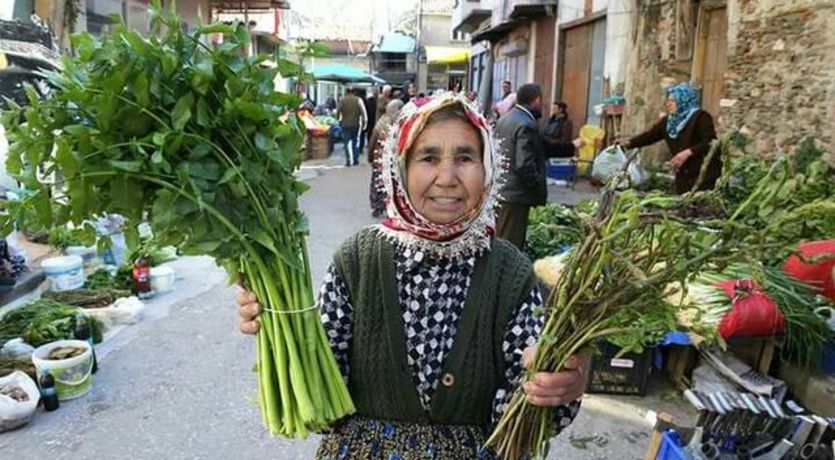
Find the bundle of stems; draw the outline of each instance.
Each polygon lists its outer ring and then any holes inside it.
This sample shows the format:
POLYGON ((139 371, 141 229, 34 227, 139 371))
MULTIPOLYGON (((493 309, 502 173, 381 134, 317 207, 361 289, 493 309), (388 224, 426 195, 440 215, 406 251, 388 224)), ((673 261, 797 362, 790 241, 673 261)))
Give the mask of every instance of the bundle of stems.
MULTIPOLYGON (((642 197, 632 190, 617 194, 611 185, 602 195, 597 216, 589 225, 592 230, 571 256, 560 279, 546 302, 546 321, 531 365, 526 374, 526 380, 539 372, 552 372, 562 369, 571 355, 592 349, 599 340, 609 337, 627 338, 619 343, 631 342, 632 346, 622 350, 637 349, 652 331, 645 326, 647 315, 675 316, 675 312, 695 306, 668 301, 677 292, 686 292, 687 281, 696 278, 702 270, 724 266, 745 257, 745 253, 737 250, 737 243, 751 230, 733 220, 755 199, 746 200, 729 219, 716 192, 692 192, 679 197, 653 194, 642 197)), ((504 460, 517 460, 528 454, 538 459, 547 455, 553 420, 552 408, 530 405, 520 385, 487 443, 504 460)), ((712 331, 704 330, 699 335, 709 335, 712 331)), ((610 184, 618 183, 617 177, 610 184)))
MULTIPOLYGON (((12 104, 3 119, 10 141, 8 170, 33 193, 20 206, 35 209, 46 228, 71 222, 85 226, 94 217, 116 212, 127 218, 126 238, 133 249, 140 243, 135 225, 147 220, 161 246, 176 246, 186 255, 209 255, 256 294, 264 310, 257 339, 257 364, 260 404, 265 424, 274 434, 302 437, 356 411, 314 304, 306 242, 308 227, 297 198, 308 188, 293 175, 301 161, 300 148, 305 128, 291 112, 298 104, 297 97, 274 91, 274 81, 279 71, 287 78, 300 74, 298 66, 276 56, 251 56, 245 51, 252 41, 245 27, 211 24, 186 33, 176 13, 163 14, 159 0, 151 1, 151 35, 144 37, 120 23, 104 38, 83 34, 72 37, 78 57, 66 60, 61 71, 46 74, 52 90, 49 98, 40 98, 33 88, 28 88, 29 106, 12 104), (219 33, 226 35, 221 45, 209 47, 205 37, 219 33), (278 69, 262 65, 267 58, 277 58, 278 69)), ((15 216, 0 214, 0 221, 8 231, 15 216)))

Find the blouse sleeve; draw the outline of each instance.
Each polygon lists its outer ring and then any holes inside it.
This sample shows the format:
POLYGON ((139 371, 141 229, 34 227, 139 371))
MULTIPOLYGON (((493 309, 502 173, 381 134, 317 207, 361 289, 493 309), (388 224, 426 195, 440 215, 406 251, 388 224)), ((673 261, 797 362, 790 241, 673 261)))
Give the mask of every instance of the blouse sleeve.
MULTIPOLYGON (((505 364, 505 384, 501 386, 496 393, 493 404, 493 426, 497 424, 507 407, 515 390, 519 386, 524 375, 523 361, 523 352, 526 347, 534 345, 543 328, 544 322, 544 316, 542 311, 543 296, 537 285, 523 301, 515 316, 506 327, 503 345, 505 364)), ((580 408, 580 399, 565 405, 554 407, 552 425, 553 435, 557 435, 566 427, 572 423, 580 408)))
POLYGON ((323 324, 333 353, 344 379, 348 381, 350 374, 350 352, 353 336, 353 308, 346 284, 333 265, 330 265, 328 269, 319 293, 318 306, 323 324))
POLYGON ((648 130, 634 137, 629 140, 629 148, 639 148, 650 145, 663 140, 666 133, 667 117, 666 115, 658 121, 648 130))
POLYGON ((693 154, 692 158, 696 158, 699 164, 703 161, 710 149, 710 145, 712 140, 716 139, 716 133, 712 116, 707 111, 700 111, 694 118, 694 123, 696 123, 694 140, 697 141, 690 148, 693 154))

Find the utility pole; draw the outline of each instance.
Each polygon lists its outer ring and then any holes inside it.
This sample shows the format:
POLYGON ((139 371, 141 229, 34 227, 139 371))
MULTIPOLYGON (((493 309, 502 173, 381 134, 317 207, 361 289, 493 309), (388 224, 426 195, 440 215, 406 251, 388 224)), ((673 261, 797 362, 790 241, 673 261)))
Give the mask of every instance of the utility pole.
POLYGON ((416 23, 416 48, 417 46, 416 55, 415 78, 414 84, 417 92, 421 91, 419 87, 421 66, 421 54, 422 44, 421 40, 423 17, 423 0, 418 0, 418 5, 416 23))

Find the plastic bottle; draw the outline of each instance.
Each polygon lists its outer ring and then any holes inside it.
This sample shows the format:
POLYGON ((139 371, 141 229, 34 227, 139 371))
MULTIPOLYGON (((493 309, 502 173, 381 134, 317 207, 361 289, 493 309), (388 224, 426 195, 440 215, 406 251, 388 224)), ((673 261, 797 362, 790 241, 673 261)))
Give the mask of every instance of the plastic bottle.
POLYGON ((148 259, 143 256, 138 258, 134 264, 133 275, 136 293, 139 299, 146 299, 152 297, 150 274, 150 264, 148 259))
POLYGON ((76 324, 74 332, 74 337, 78 340, 87 341, 90 345, 93 361, 92 373, 95 374, 98 369, 97 359, 94 346, 94 340, 92 335, 92 331, 90 323, 87 318, 83 313, 77 313, 75 320, 76 324))
POLYGON ((40 379, 41 401, 46 412, 50 412, 59 409, 59 401, 54 379, 51 374, 45 373, 40 379))

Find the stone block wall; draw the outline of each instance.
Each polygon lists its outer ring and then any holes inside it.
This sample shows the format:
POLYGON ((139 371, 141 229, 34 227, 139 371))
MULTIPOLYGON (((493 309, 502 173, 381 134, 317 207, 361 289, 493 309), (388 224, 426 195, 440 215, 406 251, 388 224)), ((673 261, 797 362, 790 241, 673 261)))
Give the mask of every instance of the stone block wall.
POLYGON ((739 0, 739 22, 730 26, 729 33, 734 35, 735 49, 729 60, 726 75, 726 99, 723 103, 720 131, 738 127, 755 141, 756 152, 765 157, 772 157, 782 153, 792 153, 801 139, 812 136, 834 156, 833 149, 835 122, 833 118, 833 104, 835 97, 835 1, 792 0, 784 2, 739 0))
MULTIPOLYGON (((835 0, 727 0, 729 20, 728 31, 728 67, 725 74, 725 96, 718 114, 714 114, 721 133, 737 127, 754 139, 757 153, 767 158, 780 153, 791 153, 803 138, 812 137, 835 158, 835 33, 835 0)), ((676 32, 676 1, 651 0, 642 4, 627 71, 626 86, 627 110, 624 118, 623 133, 636 134, 647 128, 660 117, 663 111, 663 87, 672 83, 691 80, 692 60, 677 60, 675 54, 676 32)), ((648 150, 651 158, 658 160, 667 155, 665 146, 648 150)))

